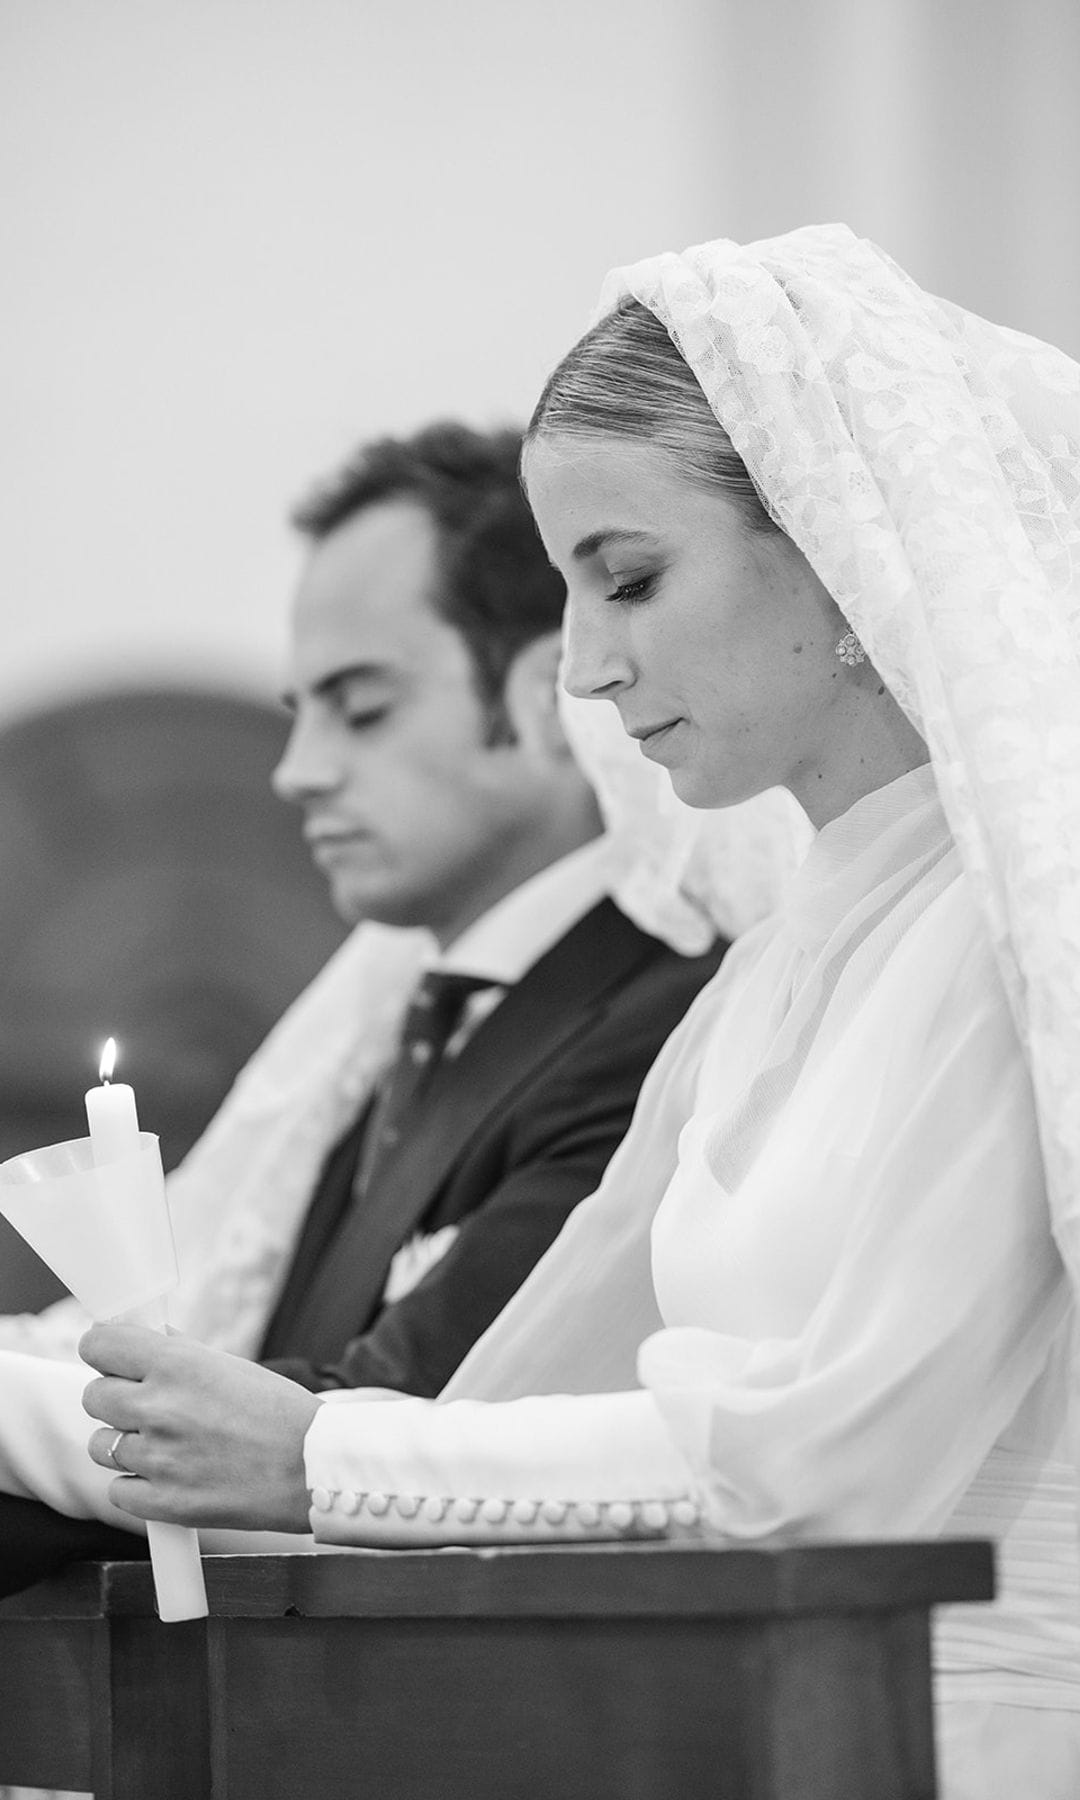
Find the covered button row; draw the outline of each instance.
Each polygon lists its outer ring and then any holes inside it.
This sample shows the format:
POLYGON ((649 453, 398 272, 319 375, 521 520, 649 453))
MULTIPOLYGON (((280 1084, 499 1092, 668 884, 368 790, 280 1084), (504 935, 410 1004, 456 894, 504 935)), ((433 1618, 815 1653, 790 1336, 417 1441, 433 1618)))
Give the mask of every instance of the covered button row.
POLYGON ((591 1529, 601 1524, 624 1531, 638 1524, 654 1530, 698 1524, 701 1508, 691 1499, 599 1502, 584 1499, 579 1501, 456 1497, 452 1498, 345 1491, 337 1493, 319 1485, 312 1490, 312 1504, 316 1511, 328 1512, 336 1508, 351 1516, 363 1511, 380 1518, 392 1513, 405 1520, 417 1518, 433 1523, 444 1522, 533 1525, 538 1522, 554 1526, 568 1524, 591 1529))

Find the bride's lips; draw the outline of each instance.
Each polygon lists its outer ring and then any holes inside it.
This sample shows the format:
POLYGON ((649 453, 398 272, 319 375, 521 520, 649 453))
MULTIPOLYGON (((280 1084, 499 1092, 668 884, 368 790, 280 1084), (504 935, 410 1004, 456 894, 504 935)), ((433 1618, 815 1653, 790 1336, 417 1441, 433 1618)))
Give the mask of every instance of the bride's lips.
POLYGON ((629 734, 639 742, 644 755, 660 759, 683 722, 680 717, 668 721, 641 727, 628 728, 629 734))

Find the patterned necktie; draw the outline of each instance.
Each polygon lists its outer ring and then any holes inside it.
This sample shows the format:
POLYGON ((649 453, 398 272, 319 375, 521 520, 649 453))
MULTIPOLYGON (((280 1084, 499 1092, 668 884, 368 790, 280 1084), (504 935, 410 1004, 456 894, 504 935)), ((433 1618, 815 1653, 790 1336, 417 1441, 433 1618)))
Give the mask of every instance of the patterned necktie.
POLYGON ((400 1141, 408 1114, 431 1078, 461 1020, 469 996, 497 985, 484 978, 435 970, 424 974, 406 1011, 397 1057, 382 1085, 367 1134, 354 1192, 367 1191, 376 1169, 400 1141))

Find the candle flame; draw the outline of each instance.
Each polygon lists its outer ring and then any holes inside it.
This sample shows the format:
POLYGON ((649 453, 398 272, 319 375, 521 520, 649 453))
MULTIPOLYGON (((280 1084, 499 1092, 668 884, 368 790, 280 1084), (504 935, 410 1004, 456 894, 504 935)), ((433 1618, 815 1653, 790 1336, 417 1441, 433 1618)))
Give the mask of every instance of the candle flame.
POLYGON ((102 1083, 107 1084, 111 1081, 114 1071, 116 1059, 116 1041, 113 1037, 109 1037, 104 1046, 99 1065, 99 1078, 102 1083))

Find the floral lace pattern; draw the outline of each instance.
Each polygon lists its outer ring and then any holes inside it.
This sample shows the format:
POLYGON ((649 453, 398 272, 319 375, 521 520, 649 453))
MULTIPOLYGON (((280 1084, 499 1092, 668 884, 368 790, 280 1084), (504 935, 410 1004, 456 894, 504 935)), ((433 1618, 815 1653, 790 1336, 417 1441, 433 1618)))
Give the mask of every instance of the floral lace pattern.
MULTIPOLYGON (((1058 350, 923 293, 879 248, 834 224, 742 246, 724 239, 612 272, 602 290, 600 313, 630 293, 663 320, 777 521, 800 548, 843 611, 887 685, 930 746, 942 803, 989 930, 1029 1062, 1037 1102, 1056 1236, 1076 1289, 1080 1292, 1080 367, 1058 350)), ((725 906, 738 882, 739 856, 729 823, 719 826, 727 848, 725 906)), ((693 853, 702 863, 720 815, 698 815, 693 853)), ((752 844, 759 844, 760 818, 748 821, 752 844)))

